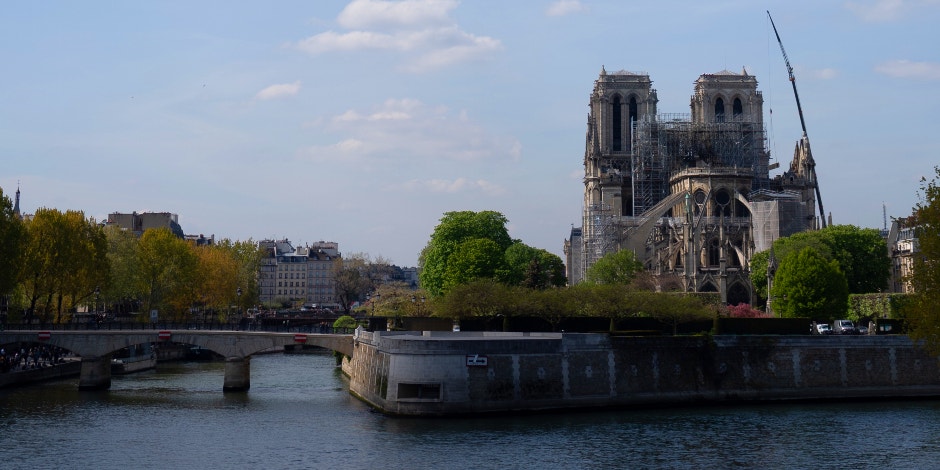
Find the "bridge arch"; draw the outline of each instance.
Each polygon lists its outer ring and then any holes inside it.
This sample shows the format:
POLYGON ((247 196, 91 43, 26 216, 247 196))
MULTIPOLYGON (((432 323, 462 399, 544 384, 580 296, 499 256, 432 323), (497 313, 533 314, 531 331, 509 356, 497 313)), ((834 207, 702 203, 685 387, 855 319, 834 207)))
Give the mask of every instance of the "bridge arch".
POLYGON ((244 391, 250 389, 250 355, 292 344, 301 343, 323 347, 353 357, 353 335, 291 333, 248 331, 154 330, 129 330, 41 331, 11 330, 0 332, 0 344, 28 343, 32 342, 61 347, 82 357, 82 363, 79 388, 85 390, 109 389, 111 382, 110 364, 112 353, 126 347, 146 343, 175 342, 189 344, 210 350, 226 357, 224 391, 244 391))

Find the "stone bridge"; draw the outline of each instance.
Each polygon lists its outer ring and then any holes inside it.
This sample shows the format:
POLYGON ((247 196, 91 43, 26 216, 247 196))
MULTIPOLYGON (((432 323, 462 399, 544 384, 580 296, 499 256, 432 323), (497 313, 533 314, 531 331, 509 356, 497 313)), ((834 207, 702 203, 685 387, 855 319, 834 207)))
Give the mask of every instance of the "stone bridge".
POLYGON ((351 357, 353 353, 353 336, 346 334, 318 334, 246 331, 157 330, 123 330, 111 331, 89 330, 67 331, 53 330, 49 331, 9 330, 0 332, 0 346, 18 343, 36 343, 64 348, 81 357, 82 362, 79 383, 79 390, 95 390, 108 389, 111 384, 111 358, 113 353, 123 348, 140 344, 168 342, 188 344, 210 350, 226 357, 223 391, 244 391, 250 389, 250 358, 252 354, 296 344, 304 344, 323 347, 351 357))

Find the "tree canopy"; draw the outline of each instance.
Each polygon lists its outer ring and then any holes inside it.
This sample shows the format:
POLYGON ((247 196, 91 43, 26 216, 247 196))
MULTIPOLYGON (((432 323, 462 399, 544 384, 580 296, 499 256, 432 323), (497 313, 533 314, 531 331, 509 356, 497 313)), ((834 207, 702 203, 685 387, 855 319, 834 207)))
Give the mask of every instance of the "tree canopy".
POLYGON ((4 193, 0 187, 0 260, 4 260, 0 264, 0 296, 5 296, 11 293, 16 284, 21 264, 23 250, 26 240, 26 230, 22 222, 14 214, 12 201, 4 193))
MULTIPOLYGON (((789 254, 810 248, 827 260, 835 260, 846 279, 849 293, 856 294, 878 292, 886 287, 890 272, 890 262, 884 241, 877 229, 864 229, 851 225, 833 225, 818 231, 808 231, 777 239, 773 244, 773 251, 780 267, 789 254)), ((750 278, 758 298, 767 299, 767 269, 769 258, 769 251, 763 251, 752 256, 750 263, 750 278)))
POLYGON ((828 260, 811 247, 804 247, 802 250, 788 254, 781 262, 772 287, 772 308, 779 317, 827 317, 840 318, 844 316, 848 306, 848 289, 845 277, 842 273, 837 262, 828 260))
POLYGON ((420 280, 422 286, 431 296, 439 296, 458 286, 480 280, 495 280, 507 285, 520 285, 524 283, 535 288, 565 285, 564 266, 560 258, 545 251, 529 247, 520 241, 511 239, 506 228, 507 220, 502 214, 492 211, 462 211, 445 213, 419 258, 420 280))
POLYGON ((911 337, 923 341, 927 348, 935 354, 940 356, 940 167, 934 167, 935 174, 932 180, 922 179, 920 191, 921 200, 913 209, 912 223, 916 230, 920 248, 919 256, 914 257, 913 274, 907 279, 914 290, 913 299, 905 309, 911 337))
POLYGON ((633 252, 626 250, 620 250, 620 251, 606 255, 597 260, 585 275, 587 282, 594 284, 621 284, 625 285, 630 284, 643 269, 642 263, 637 260, 633 252))

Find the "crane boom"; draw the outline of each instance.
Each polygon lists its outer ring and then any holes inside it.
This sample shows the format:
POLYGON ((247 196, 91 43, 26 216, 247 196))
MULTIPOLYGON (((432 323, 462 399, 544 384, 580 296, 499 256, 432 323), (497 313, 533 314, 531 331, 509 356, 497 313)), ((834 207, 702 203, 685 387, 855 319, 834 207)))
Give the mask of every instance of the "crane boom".
MULTIPOLYGON (((770 21, 787 67, 789 79, 791 83, 795 98, 801 125, 804 139, 809 140, 808 137, 804 118, 797 89, 795 77, 787 55, 784 48, 782 41, 768 9, 767 14, 770 21)), ((821 227, 824 229, 827 225, 820 192, 818 180, 815 169, 815 162, 812 161, 811 169, 817 202, 819 207, 821 227)))

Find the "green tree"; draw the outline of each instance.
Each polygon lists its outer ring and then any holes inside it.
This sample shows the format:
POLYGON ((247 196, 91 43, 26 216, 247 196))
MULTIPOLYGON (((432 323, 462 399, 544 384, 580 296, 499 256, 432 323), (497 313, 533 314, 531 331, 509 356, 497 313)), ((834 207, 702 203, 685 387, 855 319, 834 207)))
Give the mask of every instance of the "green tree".
POLYGON ((772 307, 775 313, 782 317, 843 317, 848 307, 848 287, 845 277, 842 273, 837 262, 828 260, 812 248, 806 247, 799 251, 788 255, 781 261, 772 289, 772 307))
POLYGON ((890 275, 891 262, 887 252, 885 242, 878 230, 872 228, 864 229, 851 225, 831 225, 819 232, 824 242, 829 247, 833 259, 838 262, 841 270, 845 275, 850 293, 858 294, 879 292, 885 289, 890 275))
POLYGON ((254 240, 234 241, 226 238, 217 243, 215 247, 223 251, 236 265, 235 282, 236 286, 234 290, 241 289, 243 294, 234 298, 242 312, 247 308, 258 304, 260 297, 260 289, 257 278, 264 252, 254 240))
POLYGON ((498 277, 500 281, 511 286, 522 286, 534 289, 543 289, 549 287, 560 287, 566 284, 564 262, 557 256, 545 250, 528 246, 520 241, 515 241, 505 252, 505 272, 498 277))
POLYGON ((936 355, 940 355, 940 167, 934 167, 935 174, 932 180, 922 179, 920 191, 921 199, 913 209, 912 223, 916 228, 921 252, 914 259, 913 274, 907 279, 914 290, 913 297, 905 308, 905 314, 912 339, 922 341, 926 348, 936 355))
POLYGON ((515 301, 512 289, 492 279, 481 279, 456 286, 435 303, 437 310, 442 316, 456 320, 463 318, 477 317, 492 321, 501 316, 513 315, 515 308, 515 301))
POLYGON ((0 188, 0 261, 0 297, 5 297, 9 295, 17 284, 17 279, 22 266, 22 255, 27 238, 26 229, 22 221, 14 214, 12 201, 3 194, 2 188, 0 188))
POLYGON ((79 302, 87 304, 93 297, 96 286, 105 284, 109 276, 106 239, 102 231, 80 211, 68 211, 64 213, 54 209, 40 208, 26 225, 27 240, 23 255, 23 268, 20 272, 20 281, 28 306, 27 320, 31 320, 35 314, 41 322, 60 322, 69 320, 67 313, 73 311, 79 302))
POLYGON ((606 255, 596 261, 586 273, 585 277, 587 282, 594 284, 613 284, 628 285, 634 280, 636 276, 643 268, 642 263, 639 262, 631 251, 627 250, 620 250, 620 251, 606 255))
POLYGON ((649 293, 645 299, 644 313, 670 327, 673 335, 678 334, 678 326, 683 323, 714 318, 717 314, 716 310, 703 302, 701 298, 690 295, 677 293, 649 293))
MULTIPOLYGON (((854 294, 879 292, 886 287, 890 271, 890 262, 885 243, 877 229, 864 229, 851 225, 833 225, 818 231, 802 232, 776 240, 773 245, 774 255, 778 261, 792 253, 810 247, 827 259, 837 261, 847 280, 849 292, 854 294)), ((769 251, 765 251, 752 256, 750 264, 750 275, 758 299, 767 299, 767 268, 769 251)))
POLYGON ((465 240, 457 245, 455 250, 448 258, 447 266, 444 272, 444 281, 442 287, 444 291, 448 291, 454 287, 480 279, 494 279, 504 266, 504 250, 494 240, 483 238, 473 238, 465 240))
POLYGON ((142 296, 139 287, 138 278, 139 274, 137 252, 138 239, 134 234, 115 225, 110 225, 103 229, 107 242, 107 257, 110 268, 111 276, 110 282, 100 288, 104 305, 110 305, 120 313, 128 313, 132 312, 142 296))
MULTIPOLYGON (((191 287, 194 283, 198 267, 198 258, 188 243, 179 238, 166 228, 145 230, 138 243, 138 257, 139 263, 138 290, 142 292, 146 311, 157 310, 161 319, 172 318, 182 312, 176 311, 165 311, 174 307, 178 309, 187 304, 191 296, 191 287)), ((235 302, 235 293, 233 289, 230 300, 235 302)))
POLYGON ((432 296, 439 296, 460 283, 477 278, 484 273, 490 277, 505 267, 503 255, 513 242, 506 228, 507 219, 501 213, 490 211, 475 212, 471 211, 446 212, 435 228, 428 243, 419 257, 420 279, 421 285, 432 296), (476 274, 461 274, 451 264, 457 262, 472 268, 476 274), (475 254, 481 255, 484 259, 473 259, 469 256, 460 252, 461 248, 472 248, 475 254), (477 242, 464 244, 471 240, 486 240, 492 243, 477 242))
MULTIPOLYGON (((180 289, 177 295, 172 296, 168 301, 173 307, 174 312, 179 313, 192 309, 198 305, 208 310, 222 313, 227 312, 232 304, 233 296, 236 303, 240 299, 236 292, 240 287, 238 277, 239 264, 233 256, 231 251, 227 248, 216 246, 190 246, 198 261, 197 272, 193 283, 180 289)), ((176 317, 181 318, 182 314, 176 317)))

